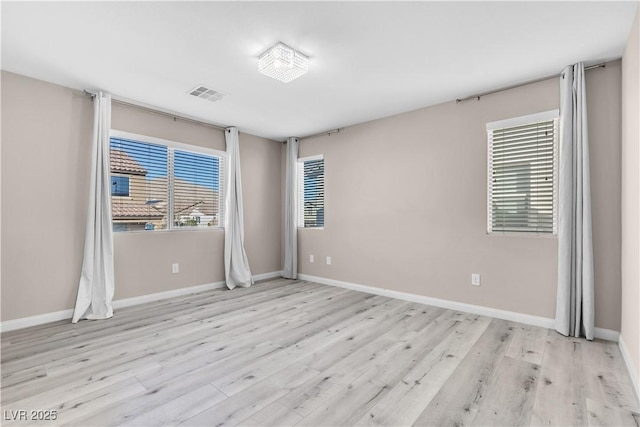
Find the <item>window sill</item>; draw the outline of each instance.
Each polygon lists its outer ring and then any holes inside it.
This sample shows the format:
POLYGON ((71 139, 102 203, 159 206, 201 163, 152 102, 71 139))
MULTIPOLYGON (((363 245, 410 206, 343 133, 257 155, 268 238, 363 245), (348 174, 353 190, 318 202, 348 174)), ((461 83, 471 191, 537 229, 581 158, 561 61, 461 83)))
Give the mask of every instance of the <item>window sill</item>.
POLYGON ((514 237, 518 238, 527 237, 539 238, 548 239, 557 239, 558 235, 549 233, 538 233, 516 232, 486 232, 485 234, 490 237, 514 237))
POLYGON ((203 232, 224 231, 224 227, 207 227, 197 228, 180 228, 157 230, 141 230, 125 231, 113 232, 114 236, 122 235, 141 234, 149 234, 149 235, 161 233, 167 233, 186 232, 190 233, 194 232, 198 233, 203 232))

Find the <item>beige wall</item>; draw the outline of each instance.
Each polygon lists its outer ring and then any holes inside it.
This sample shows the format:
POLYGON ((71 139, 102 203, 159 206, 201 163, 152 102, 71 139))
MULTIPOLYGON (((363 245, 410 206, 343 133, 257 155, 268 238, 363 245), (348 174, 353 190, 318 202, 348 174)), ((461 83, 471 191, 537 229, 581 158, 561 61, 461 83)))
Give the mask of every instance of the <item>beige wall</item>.
POLYGON ((2 152, 2 281, 1 297, 2 321, 71 308, 75 300, 82 258, 88 187, 87 178, 89 174, 91 126, 93 114, 92 103, 79 92, 2 71, 2 83, 2 152))
MULTIPOLYGON (((597 327, 620 331, 621 278, 620 263, 621 252, 620 248, 621 230, 620 218, 621 212, 621 123, 621 61, 608 63, 606 69, 595 69, 586 72, 588 112, 588 128, 589 134, 592 200, 592 219, 595 285, 595 322, 597 327)), ((555 311, 555 300, 553 306, 555 311)))
MULTIPOLYGON (((223 259, 223 230, 199 230, 193 231, 145 233, 115 233, 114 239, 116 291, 115 299, 125 298, 224 280, 223 259), (179 263, 180 274, 171 274, 171 263, 179 263)), ((221 150, 225 147, 223 131, 178 120, 120 104, 114 103, 112 110, 112 128, 118 130, 196 145, 221 150)))
POLYGON ((281 142, 267 140, 252 135, 240 134, 240 153, 241 159, 244 214, 245 240, 245 247, 253 274, 277 271, 282 270, 281 244, 283 231, 282 227, 281 178, 281 169, 285 168, 281 160, 281 142))
MULTIPOLYGON (((2 237, 2 321, 73 308, 81 266, 87 198, 93 107, 91 101, 80 92, 3 71, 2 76, 2 237)), ((131 297, 224 280, 223 267, 223 230, 204 230, 198 231, 139 233, 117 233, 114 239, 115 249, 116 299, 131 297), (180 274, 171 274, 171 265, 174 261, 180 263, 180 274)), ((245 242, 253 274, 280 271, 281 198, 279 143, 250 135, 240 134, 240 141, 245 210, 245 242)), ((224 136, 222 131, 120 105, 114 104, 112 115, 112 128, 120 130, 224 150, 224 136)))
MULTIPOLYGON (((623 112, 622 123, 622 281, 621 336, 631 356, 631 362, 637 376, 636 385, 640 384, 640 172, 640 21, 640 10, 637 14, 622 58, 622 108, 623 112)), ((640 390, 637 391, 640 397, 640 390)))
MULTIPOLYGON (((487 147, 485 126, 487 122, 559 108, 559 83, 556 78, 459 104, 451 102, 347 128, 336 134, 302 140, 300 157, 318 154, 325 155, 325 229, 299 230, 299 271, 305 274, 551 318, 555 316, 555 301, 557 277, 557 239, 548 237, 487 236, 486 231, 486 195, 487 147), (471 287, 470 273, 481 273, 481 287, 471 287), (325 265, 325 256, 332 256, 332 265, 325 265), (309 263, 309 254, 314 254, 317 262, 309 263)), ((617 330, 620 326, 620 175, 616 172, 620 167, 620 61, 587 73, 592 162, 594 240, 596 285, 596 326, 617 330)))

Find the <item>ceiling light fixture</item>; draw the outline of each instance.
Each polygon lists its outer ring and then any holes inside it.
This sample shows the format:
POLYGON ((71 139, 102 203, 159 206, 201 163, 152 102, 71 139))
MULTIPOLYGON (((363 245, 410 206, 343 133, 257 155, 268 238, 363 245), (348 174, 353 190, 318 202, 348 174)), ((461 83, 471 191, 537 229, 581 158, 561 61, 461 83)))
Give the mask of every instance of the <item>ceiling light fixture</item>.
POLYGON ((258 68, 259 72, 282 82, 287 83, 303 75, 308 72, 308 66, 309 58, 305 55, 288 46, 283 43, 279 42, 258 57, 258 68))

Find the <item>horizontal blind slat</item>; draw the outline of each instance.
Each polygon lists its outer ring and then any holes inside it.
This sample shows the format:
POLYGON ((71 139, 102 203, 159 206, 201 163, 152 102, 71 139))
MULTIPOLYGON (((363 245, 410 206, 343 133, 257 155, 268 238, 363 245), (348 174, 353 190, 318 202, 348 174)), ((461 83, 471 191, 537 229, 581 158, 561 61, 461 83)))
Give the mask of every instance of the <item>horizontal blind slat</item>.
POLYGON ((317 159, 299 162, 298 177, 299 192, 298 209, 298 216, 299 214, 298 226, 303 227, 324 227, 324 159, 317 159))

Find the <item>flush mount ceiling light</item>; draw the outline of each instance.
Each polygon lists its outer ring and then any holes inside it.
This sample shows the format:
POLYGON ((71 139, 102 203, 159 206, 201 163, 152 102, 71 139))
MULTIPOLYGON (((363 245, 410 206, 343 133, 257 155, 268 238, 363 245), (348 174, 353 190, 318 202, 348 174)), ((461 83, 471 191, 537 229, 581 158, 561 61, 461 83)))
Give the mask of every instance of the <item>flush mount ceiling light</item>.
POLYGON ((259 56, 258 61, 258 66, 259 72, 282 82, 287 83, 305 74, 308 70, 308 64, 309 58, 305 55, 288 46, 283 43, 279 42, 259 56))

